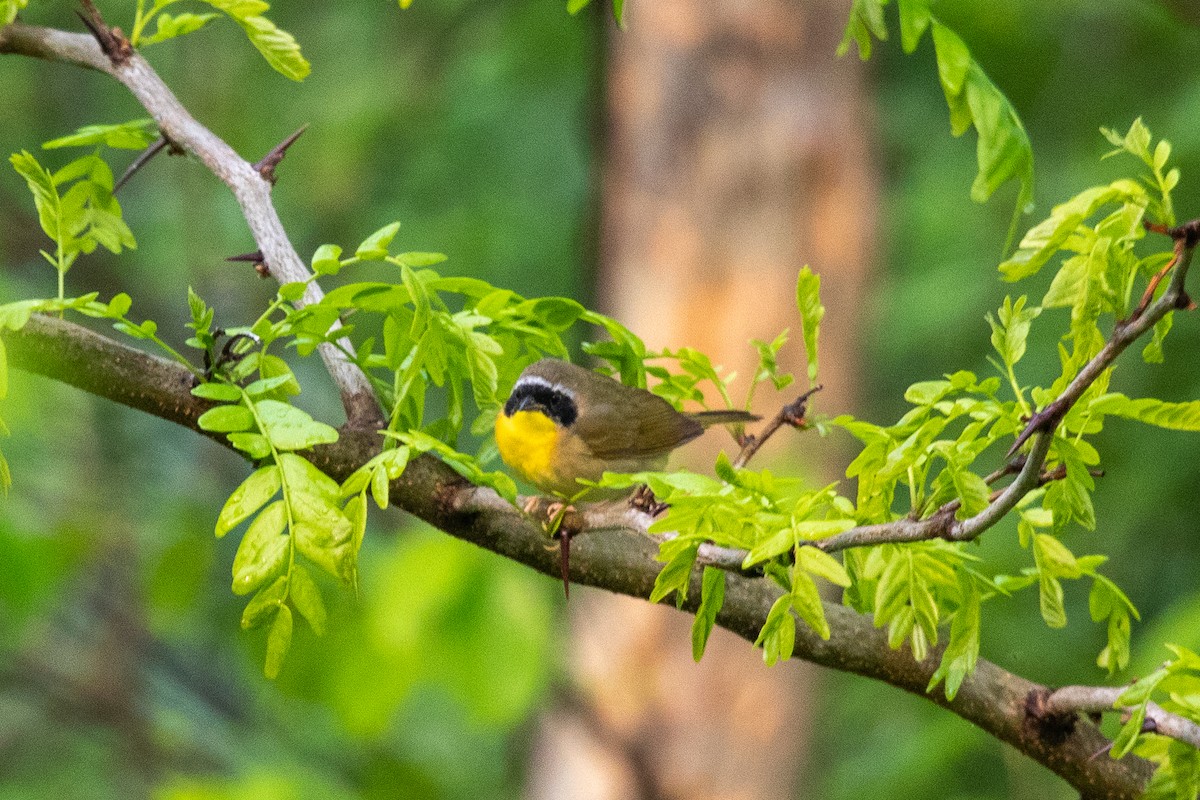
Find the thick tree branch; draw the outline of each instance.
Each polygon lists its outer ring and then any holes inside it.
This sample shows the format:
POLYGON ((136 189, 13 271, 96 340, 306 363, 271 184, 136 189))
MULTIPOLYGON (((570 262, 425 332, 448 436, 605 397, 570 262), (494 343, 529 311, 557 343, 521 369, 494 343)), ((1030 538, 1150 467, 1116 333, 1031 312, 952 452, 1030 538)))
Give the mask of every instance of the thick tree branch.
MULTIPOLYGON (((194 119, 152 68, 136 51, 115 62, 108 58, 94 37, 17 23, 0 28, 0 54, 15 54, 69 63, 103 72, 123 83, 157 123, 164 138, 194 155, 232 191, 271 273, 281 283, 308 281, 312 275, 293 247, 271 200, 271 182, 218 136, 194 119)), ((323 360, 340 393, 350 427, 377 428, 383 425, 384 417, 367 377, 334 346, 327 343, 319 348, 323 360)), ((300 303, 306 305, 318 302, 324 296, 319 286, 310 282, 300 303)), ((341 345, 352 352, 352 345, 343 339, 341 345)))
MULTIPOLYGON (((1131 800, 1140 794, 1154 766, 1132 755, 1119 760, 1091 757, 1109 743, 1089 721, 1072 717, 1067 723, 1029 712, 1030 698, 1048 696, 1050 691, 982 659, 951 702, 940 692, 925 692, 942 654, 937 650, 918 664, 907 650, 891 650, 885 631, 875 627, 870 617, 840 605, 826 604, 825 613, 833 633, 826 642, 801 623, 797 628, 795 656, 827 667, 879 680, 926 698, 950 710, 1059 774, 1088 798, 1131 800)), ((21 330, 6 335, 5 340, 13 366, 61 381, 196 430, 196 421, 208 404, 189 395, 193 378, 182 366, 142 352, 59 319, 35 315, 21 330)), ((557 578, 560 566, 557 554, 546 549, 548 540, 541 528, 490 490, 473 486, 436 458, 424 456, 413 460, 391 487, 392 501, 410 513, 452 535, 557 578)), ((644 532, 649 515, 613 510, 595 518, 600 528, 574 542, 570 568, 571 581, 641 598, 649 597, 660 567, 655 540, 644 532)), ((753 642, 781 590, 769 580, 730 574, 718 624, 753 642)), ((334 479, 343 479, 381 449, 381 437, 374 432, 346 428, 337 443, 316 448, 308 457, 334 479)), ((698 570, 684 608, 693 612, 700 596, 698 570)), ((720 562, 727 554, 713 552, 709 557, 720 562)), ((222 435, 213 439, 228 447, 222 435)))

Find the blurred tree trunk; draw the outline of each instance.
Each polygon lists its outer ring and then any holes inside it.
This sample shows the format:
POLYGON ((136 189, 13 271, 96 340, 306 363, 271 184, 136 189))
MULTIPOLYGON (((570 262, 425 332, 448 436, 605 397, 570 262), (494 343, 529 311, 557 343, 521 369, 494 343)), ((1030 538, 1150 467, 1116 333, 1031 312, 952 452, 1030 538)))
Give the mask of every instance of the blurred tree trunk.
MULTIPOLYGON (((651 348, 696 346, 746 379, 756 363, 748 338, 771 339, 786 327, 796 334, 783 356, 803 389, 803 360, 794 295, 797 269, 807 263, 821 274, 828 313, 822 334, 820 411, 846 410, 854 400, 855 327, 875 235, 877 192, 863 70, 856 59, 833 56, 849 9, 848 0, 646 0, 627 7, 628 30, 610 35, 598 290, 599 305, 643 337, 651 348)), ((575 688, 546 721, 534 753, 530 798, 780 798, 792 796, 809 768, 805 757, 819 698, 816 670, 793 663, 770 669, 740 639, 714 634, 702 663, 692 664, 688 617, 621 598, 581 591, 572 601, 574 641, 570 666, 575 688)), ((841 477, 830 443, 783 432, 758 465, 815 450, 787 467, 816 481, 841 477)), ((715 431, 687 452, 695 467, 706 468, 719 445, 731 450, 731 442, 715 431)), ((772 414, 792 396, 760 391, 759 413, 772 414)))

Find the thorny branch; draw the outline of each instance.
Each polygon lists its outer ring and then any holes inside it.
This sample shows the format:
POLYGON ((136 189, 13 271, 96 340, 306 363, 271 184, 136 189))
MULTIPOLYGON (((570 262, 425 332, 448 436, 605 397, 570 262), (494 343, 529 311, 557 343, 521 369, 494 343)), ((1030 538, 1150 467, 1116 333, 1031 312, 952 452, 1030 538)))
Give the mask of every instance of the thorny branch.
MULTIPOLYGON (((925 691, 942 655, 937 647, 920 663, 907 651, 889 647, 886 631, 876 628, 871 618, 840 605, 826 604, 823 610, 833 632, 825 641, 805 626, 797 626, 794 656, 817 664, 886 682, 944 707, 1056 772, 1089 798, 1132 800, 1140 794, 1154 768, 1149 762, 1131 755, 1121 759, 1093 758, 1109 741, 1084 718, 1065 731, 1048 733, 1026 709, 1026 697, 1051 691, 982 659, 951 702, 942 693, 925 691)), ((181 365, 136 349, 63 320, 35 314, 22 329, 5 335, 12 366, 45 376, 187 427, 232 450, 224 434, 199 431, 197 419, 211 404, 189 394, 195 378, 181 365)), ((557 578, 561 565, 541 528, 491 490, 472 486, 436 458, 424 455, 411 461, 402 476, 391 483, 390 494, 396 505, 445 532, 557 578)), ((645 533, 651 516, 628 508, 589 518, 590 507, 583 518, 597 527, 573 545, 570 580, 641 598, 650 594, 660 568, 653 539, 645 533)), ((727 576, 725 602, 716 622, 752 642, 781 591, 772 581, 733 574, 727 576)), ((374 432, 345 427, 337 443, 317 447, 307 456, 325 473, 341 481, 379 451, 382 439, 374 432)), ((741 559, 722 548, 702 547, 698 558, 711 565, 738 567, 741 559)), ((693 613, 701 593, 697 571, 683 608, 693 613)))
MULTIPOLYGON (((1047 737, 1027 707, 1027 697, 1044 695, 1047 715, 1109 710, 1121 690, 1074 686, 1051 692, 981 659, 953 702, 925 690, 942 654, 935 650, 922 663, 891 647, 869 618, 841 605, 824 608, 834 634, 825 642, 803 626, 797 627, 795 655, 819 664, 881 680, 935 701, 1049 767, 1089 797, 1133 798, 1141 792, 1153 767, 1141 758, 1092 759, 1107 740, 1085 719, 1076 719, 1069 728, 1047 737)), ((195 121, 137 52, 126 52, 121 33, 106 26, 88 2, 87 22, 95 38, 15 23, 0 29, 0 51, 62 61, 108 73, 126 85, 158 123, 165 137, 198 156, 234 192, 268 266, 281 283, 308 279, 310 275, 289 242, 269 197, 269 181, 210 131, 195 121)), ((230 447, 224 436, 199 431, 196 421, 209 404, 190 395, 193 377, 181 367, 60 320, 37 316, 7 339, 14 365, 176 422, 230 447)), ((1176 257, 1170 282, 1163 294, 1117 325, 1110 340, 1059 397, 1031 419, 1016 446, 1032 441, 1014 481, 1000 492, 983 512, 961 522, 940 510, 928 518, 857 528, 815 544, 829 551, 872 544, 942 538, 958 541, 972 540, 1012 510, 1023 496, 1052 476, 1042 471, 1055 430, 1073 404, 1127 346, 1173 309, 1191 307, 1183 283, 1200 231, 1200 220, 1164 232, 1176 239, 1176 257)), ((399 506, 443 530, 552 576, 561 568, 538 527, 491 491, 470 485, 436 458, 421 456, 390 487, 399 506)), ((659 568, 649 536, 598 536, 581 539, 571 565, 571 580, 641 597, 648 596, 659 568)), ((342 391, 349 421, 336 444, 315 448, 309 458, 332 478, 343 479, 380 449, 379 437, 366 429, 381 416, 364 374, 335 352, 325 362, 342 391)), ((730 574, 725 602, 717 623, 749 639, 755 638, 780 591, 772 582, 730 574)), ((1155 706, 1152 717, 1159 732, 1196 744, 1200 735, 1155 706)), ((711 546, 701 553, 702 562, 735 569, 743 556, 739 551, 711 546)), ((647 521, 630 509, 616 527, 645 534, 647 521)), ((778 423, 764 431, 741 464, 788 419, 782 411, 778 423)), ((683 607, 693 611, 700 591, 695 585, 683 607)), ((308 303, 320 300, 320 289, 309 283, 308 303)))
MULTIPOLYGON (((194 155, 233 192, 270 272, 280 283, 309 282, 300 305, 318 303, 324 295, 292 245, 271 200, 271 182, 218 136, 195 120, 148 63, 132 48, 119 29, 108 26, 90 1, 85 3, 83 17, 92 35, 70 33, 16 22, 0 28, 0 54, 13 54, 69 63, 106 73, 124 84, 154 119, 166 139, 194 155)), ((340 392, 348 423, 353 427, 372 428, 382 427, 384 418, 367 376, 332 343, 320 346, 321 358, 340 392)), ((354 352, 348 339, 337 342, 345 351, 354 352)))

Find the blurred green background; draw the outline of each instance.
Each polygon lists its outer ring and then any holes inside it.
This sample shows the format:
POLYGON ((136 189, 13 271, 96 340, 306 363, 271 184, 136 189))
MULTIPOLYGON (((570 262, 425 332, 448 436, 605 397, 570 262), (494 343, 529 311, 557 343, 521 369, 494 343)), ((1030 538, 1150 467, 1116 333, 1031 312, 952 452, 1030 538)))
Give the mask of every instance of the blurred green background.
MULTIPOLYGON (((532 727, 561 682, 563 603, 555 583, 451 538, 414 528, 397 513, 376 516, 364 550, 360 596, 339 592, 326 638, 301 634, 278 683, 261 678, 262 637, 239 632, 240 603, 227 586, 236 541, 212 538, 214 513, 246 468, 235 456, 203 439, 44 380, 16 374, 3 413, 14 435, 3 443, 17 481, 0 514, 0 798, 383 798, 503 798, 520 797, 532 727)), ((314 123, 281 166, 275 202, 302 255, 325 241, 351 245, 387 222, 401 219, 400 247, 448 253, 448 267, 531 295, 564 294, 588 302, 594 269, 596 166, 606 36, 616 35, 598 6, 571 18, 558 0, 419 0, 403 13, 393 3, 346 0, 323 4, 279 3, 270 16, 300 40, 314 73, 297 85, 272 72, 229 22, 148 51, 148 57, 194 114, 247 157, 256 158, 301 124, 314 123)), ((995 276, 1015 192, 1010 187, 985 207, 966 199, 974 168, 974 135, 952 140, 928 42, 911 58, 889 42, 871 64, 886 222, 868 306, 862 310, 862 417, 895 420, 907 383, 964 367, 987 372, 988 330, 983 318, 1009 290, 995 276)), ((1129 164, 1102 161, 1101 124, 1124 130, 1137 115, 1172 144, 1184 177, 1175 198, 1182 217, 1200 209, 1200 86, 1195 65, 1200 34, 1185 2, 1027 0, 1002 4, 948 0, 936 6, 1020 112, 1034 143, 1037 217, 1081 188, 1128 172, 1129 164)), ((832 674, 822 683, 812 769, 801 797, 1072 797, 1059 780, 927 702, 860 679, 832 674)), ((1099 530, 1067 537, 1073 551, 1110 554, 1108 570, 1142 611, 1131 678, 1166 655, 1145 644, 1165 639, 1200 647, 1200 549, 1195 547, 1196 439, 1113 422, 1102 443, 1107 472, 1096 498, 1099 530)), ((67 293, 123 291, 179 345, 188 283, 219 310, 218 325, 251 321, 275 287, 222 258, 254 247, 229 192, 196 162, 160 157, 123 192, 124 212, 140 243, 135 255, 85 257, 67 277, 67 293)), ((120 85, 72 68, 8 57, 0 59, 0 141, 12 152, 91 124, 144 116, 120 85)), ((985 606, 984 655, 1032 679, 1055 684, 1104 680, 1093 662, 1104 636, 1087 618, 1086 591, 1068 586, 1070 627, 1048 632, 1031 594, 985 606)), ((42 241, 27 191, 14 173, 0 170, 0 299, 53 294, 54 274, 36 255, 42 241)), ((1167 343, 1167 366, 1122 362, 1114 387, 1132 396, 1200 398, 1200 331, 1181 318, 1167 343)), ((311 364, 300 403, 336 422, 336 398, 311 364)), ((28 21, 79 29, 70 4, 33 1, 28 21)), ((1031 347, 1026 371, 1056 372, 1053 323, 1031 347)), ((1026 562, 1000 529, 982 545, 986 554, 1016 570, 1026 562)), ((1039 300, 1049 278, 1017 289, 1039 300)), ((52 166, 71 157, 59 151, 38 154, 52 166)))

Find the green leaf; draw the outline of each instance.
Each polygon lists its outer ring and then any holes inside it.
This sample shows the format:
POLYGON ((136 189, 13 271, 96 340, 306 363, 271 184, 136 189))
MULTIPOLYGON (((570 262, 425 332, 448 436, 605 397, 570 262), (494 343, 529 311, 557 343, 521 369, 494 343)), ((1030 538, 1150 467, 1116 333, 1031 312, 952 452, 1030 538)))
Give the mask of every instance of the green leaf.
POLYGON ((45 149, 55 149, 65 147, 90 147, 101 145, 111 148, 141 150, 146 148, 158 135, 156 123, 147 117, 122 123, 103 125, 90 125, 79 128, 75 133, 48 141, 41 146, 45 149))
POLYGON ((1194 747, 1186 743, 1172 740, 1168 746, 1169 762, 1169 770, 1175 784, 1174 800, 1194 800, 1200 793, 1200 752, 1194 747))
POLYGON ((388 260, 398 265, 403 265, 415 269, 419 268, 430 267, 444 262, 449 258, 445 254, 433 252, 405 252, 389 258, 388 260))
POLYGON ((286 374, 276 375, 272 377, 261 378, 247 385, 244 389, 245 393, 251 397, 256 398, 276 392, 294 382, 294 376, 289 372, 286 374))
POLYGON ((0 0, 0 26, 6 25, 14 21, 19 11, 27 6, 28 0, 0 0))
POLYGON ((340 259, 342 247, 332 244, 323 244, 317 248, 312 257, 311 264, 313 271, 319 275, 336 275, 340 270, 342 266, 340 259))
POLYGON ((248 409, 240 405, 222 405, 211 409, 205 413, 197 420, 197 424, 202 430, 225 433, 246 431, 255 427, 254 417, 248 409))
POLYGON ((288 591, 289 581, 287 576, 283 575, 257 593, 249 602, 243 612, 241 626, 244 631, 263 624, 272 619, 286 600, 288 591))
POLYGON ((1114 393, 1096 398, 1089 406, 1089 411, 1093 413, 1120 417, 1134 420, 1166 429, 1191 432, 1200 431, 1200 401, 1191 401, 1174 403, 1158 400, 1153 398, 1131 399, 1122 394, 1114 393))
POLYGON ((1009 239, 1015 235, 1016 224, 1033 199, 1033 155, 1027 133, 1011 104, 981 69, 960 37, 946 26, 931 17, 930 21, 940 79, 950 112, 952 135, 962 135, 973 123, 978 134, 977 149, 978 171, 971 190, 971 198, 978 203, 986 202, 999 187, 1011 180, 1017 180, 1020 186, 1009 239))
POLYGON ((271 454, 271 448, 267 438, 258 433, 229 433, 227 438, 234 447, 246 453, 251 460, 259 460, 265 458, 271 454))
POLYGON ((283 605, 279 609, 271 626, 267 640, 267 646, 264 667, 264 675, 269 679, 274 679, 278 676, 290 647, 293 628, 293 617, 289 606, 283 605))
POLYGON ((993 347, 1006 365, 1011 367, 1021 360, 1026 350, 1026 342, 1032 321, 1040 315, 1041 309, 1037 307, 1026 308, 1027 297, 1023 295, 1014 302, 1011 297, 1007 297, 998 311, 998 321, 989 314, 987 318, 992 330, 991 341, 993 347))
POLYGON ((804 571, 824 578, 837 586, 846 587, 850 586, 851 580, 841 563, 831 555, 813 546, 804 546, 796 549, 796 566, 804 571))
POLYGON ((749 552, 743 562, 744 569, 789 551, 798 543, 823 539, 841 533, 855 526, 854 519, 835 519, 833 520, 811 520, 799 521, 790 526, 784 527, 754 546, 749 552))
POLYGON ((883 14, 883 6, 887 0, 853 0, 847 25, 836 53, 840 57, 848 53, 851 41, 857 43, 860 59, 866 60, 871 56, 872 36, 881 41, 887 40, 888 33, 883 14))
MULTIPOLYGON (((822 602, 814 580, 805 572, 794 570, 791 603, 797 613, 822 639, 826 640, 830 639, 831 631, 825 616, 822 602)), ((790 647, 787 655, 780 654, 781 659, 790 658, 790 647)))
MULTIPOLYGON (((650 598, 650 603, 658 603, 673 592, 677 592, 679 602, 686 598, 693 566, 695 561, 699 542, 684 542, 678 551, 674 552, 657 577, 650 598)), ((660 559, 672 542, 668 541, 663 544, 660 559)))
POLYGON ((385 258, 388 254, 388 247, 400 228, 400 222, 393 222, 376 231, 364 240, 358 247, 355 254, 356 257, 365 260, 377 260, 385 258))
POLYGON ((1128 720, 1124 723, 1113 741, 1110 756, 1113 760, 1122 758, 1131 751, 1141 735, 1146 713, 1146 706, 1142 704, 1135 707, 1130 715, 1128 720))
POLYGON ((327 612, 318 587, 306 568, 300 564, 296 564, 292 569, 290 575, 290 588, 289 593, 291 602, 300 613, 307 621, 316 635, 320 636, 325 634, 327 619, 327 612))
POLYGON ((292 531, 296 547, 305 557, 330 574, 347 583, 352 582, 355 572, 355 554, 352 539, 354 531, 351 524, 339 506, 338 484, 306 460, 292 453, 280 453, 279 462, 283 472, 283 485, 288 494, 294 523, 292 531))
POLYGON ((269 4, 257 0, 202 0, 209 5, 227 14, 242 27, 250 41, 276 71, 293 80, 301 80, 308 75, 311 69, 310 65, 302 55, 299 46, 290 34, 280 29, 261 14, 268 10, 269 4))
POLYGON ((200 14, 187 12, 176 15, 158 13, 156 31, 152 35, 139 37, 134 44, 138 47, 145 47, 165 41, 194 32, 202 28, 214 19, 219 18, 219 14, 210 13, 200 14))
POLYGON ((336 442, 338 438, 337 430, 329 425, 313 420, 311 416, 302 410, 283 402, 268 399, 256 401, 255 410, 262 427, 262 432, 268 439, 274 448, 281 451, 291 451, 309 449, 316 445, 336 442))
POLYGON ((33 195, 42 230, 54 241, 62 245, 65 250, 70 248, 72 237, 63 216, 62 201, 52 176, 28 151, 23 151, 10 157, 10 161, 19 175, 26 180, 27 186, 33 195))
POLYGON ((899 12, 902 41, 902 47, 905 53, 913 53, 932 21, 932 17, 929 6, 933 0, 899 0, 899 12))
POLYGON ((959 578, 961 600, 952 620, 949 641, 938 668, 932 677, 926 691, 932 691, 938 683, 944 681, 944 691, 948 700, 953 700, 966 677, 974 671, 978 658, 980 638, 980 595, 974 580, 966 573, 960 573, 959 578))
POLYGON ((723 604, 725 588, 725 571, 716 568, 706 566, 703 571, 701 603, 696 613, 692 628, 692 647, 693 657, 696 662, 701 661, 708 639, 715 624, 716 616, 723 604))
POLYGON ((295 281, 281 285, 278 291, 280 298, 289 302, 295 302, 301 299, 307 289, 308 285, 306 281, 295 281))
POLYGON ((251 523, 243 537, 233 563, 233 591, 240 595, 247 594, 257 588, 267 579, 285 567, 288 558, 290 539, 283 532, 287 523, 287 514, 284 500, 279 500, 268 505, 251 523))
POLYGON ((1143 206, 1149 201, 1145 191, 1137 182, 1121 179, 1108 185, 1086 189, 1068 201, 1054 207, 1047 218, 1030 229, 1021 240, 1018 250, 1008 259, 999 265, 999 270, 1006 281, 1014 281, 1033 276, 1057 254, 1086 221, 1107 205, 1117 203, 1143 206))
POLYGON ((762 646, 764 661, 770 666, 778 662, 790 659, 794 649, 795 633, 795 617, 791 614, 792 594, 785 594, 776 600, 769 612, 766 620, 755 643, 756 646, 762 646))
POLYGON ((818 343, 819 327, 825 313, 825 309, 820 300, 820 276, 813 273, 806 264, 799 272, 796 293, 797 306, 802 320, 803 336, 808 364, 807 373, 810 384, 815 384, 818 370, 818 343))
POLYGON ((1169 312, 1154 324, 1151 341, 1146 344, 1142 352, 1142 358, 1147 363, 1162 363, 1164 359, 1163 343, 1173 324, 1173 312, 1169 312))
POLYGON ((207 382, 196 385, 191 391, 192 395, 205 399, 227 403, 238 402, 241 398, 241 392, 237 387, 229 384, 217 382, 207 382))
POLYGON ((967 519, 981 512, 988 507, 990 500, 990 489, 984 479, 968 469, 952 465, 947 468, 956 495, 960 501, 960 506, 955 515, 957 519, 962 520, 967 519))
POLYGON ((247 477, 245 481, 235 489, 226 502, 219 515, 216 524, 216 536, 221 537, 251 516, 280 490, 280 470, 276 465, 272 464, 260 468, 247 477))

